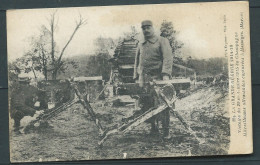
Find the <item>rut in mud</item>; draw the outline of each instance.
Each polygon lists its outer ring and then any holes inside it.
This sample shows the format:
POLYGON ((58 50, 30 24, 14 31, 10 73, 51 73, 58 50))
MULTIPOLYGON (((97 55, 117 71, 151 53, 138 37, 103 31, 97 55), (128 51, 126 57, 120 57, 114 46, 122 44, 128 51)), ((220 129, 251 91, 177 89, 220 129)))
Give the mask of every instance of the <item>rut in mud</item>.
MULTIPOLYGON (((110 159, 122 159, 125 154, 127 158, 169 157, 176 156, 221 155, 227 153, 229 146, 229 117, 227 104, 228 98, 226 94, 220 87, 204 87, 193 92, 189 95, 181 99, 176 101, 176 109, 184 118, 199 138, 203 140, 203 143, 195 139, 175 117, 171 114, 170 131, 171 139, 165 140, 160 136, 149 136, 150 126, 148 123, 143 123, 132 130, 124 134, 119 133, 108 138, 102 147, 98 146, 99 139, 98 130, 94 123, 83 108, 81 104, 76 104, 61 113, 56 117, 49 121, 48 125, 33 130, 26 134, 16 134, 11 131, 10 139, 11 145, 11 158, 14 162, 19 160, 26 161, 43 161, 66 160, 110 159)), ((93 108, 104 127, 109 128, 115 124, 122 125, 121 118, 130 116, 133 112, 133 107, 129 106, 119 107, 100 106, 100 104, 92 104, 93 108)))

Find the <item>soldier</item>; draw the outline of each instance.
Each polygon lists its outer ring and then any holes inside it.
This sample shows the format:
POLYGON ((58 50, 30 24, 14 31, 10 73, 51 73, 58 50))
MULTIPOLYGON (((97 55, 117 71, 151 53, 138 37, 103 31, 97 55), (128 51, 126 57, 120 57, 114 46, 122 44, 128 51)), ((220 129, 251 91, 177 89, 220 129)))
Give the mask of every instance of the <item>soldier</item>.
POLYGON ((20 127, 20 123, 21 119, 25 116, 33 116, 38 108, 43 108, 42 106, 38 107, 35 107, 35 103, 39 100, 38 95, 38 89, 32 86, 25 84, 19 84, 17 85, 12 87, 10 105, 10 114, 12 119, 13 117, 14 121, 14 130, 15 132, 19 132, 20 127))
MULTIPOLYGON (((156 36, 154 30, 152 21, 146 20, 141 23, 141 27, 143 32, 144 37, 144 41, 139 44, 137 51, 135 60, 134 73, 134 80, 138 80, 140 87, 146 88, 145 84, 149 81, 154 80, 168 80, 171 78, 172 70, 173 59, 172 50, 169 43, 168 39, 160 36, 156 36)), ((167 109, 159 114, 151 118, 148 122, 152 123, 151 124, 151 135, 159 132, 157 123, 159 118, 162 120, 163 134, 165 138, 170 138, 169 133, 169 125, 170 119, 169 110, 167 109)), ((149 108, 157 106, 159 104, 159 100, 156 97, 152 91, 151 91, 150 95, 142 97, 140 100, 140 103, 143 104, 142 110, 144 111, 149 109, 149 108)))

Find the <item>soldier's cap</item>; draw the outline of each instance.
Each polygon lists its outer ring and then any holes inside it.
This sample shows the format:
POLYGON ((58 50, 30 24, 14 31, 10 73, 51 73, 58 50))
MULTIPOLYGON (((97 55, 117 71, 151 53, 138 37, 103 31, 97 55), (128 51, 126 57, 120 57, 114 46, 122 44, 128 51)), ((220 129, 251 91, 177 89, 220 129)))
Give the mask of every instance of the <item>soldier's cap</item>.
POLYGON ((142 20, 141 26, 142 28, 146 26, 153 26, 153 25, 152 21, 148 20, 144 20, 143 22, 142 20))

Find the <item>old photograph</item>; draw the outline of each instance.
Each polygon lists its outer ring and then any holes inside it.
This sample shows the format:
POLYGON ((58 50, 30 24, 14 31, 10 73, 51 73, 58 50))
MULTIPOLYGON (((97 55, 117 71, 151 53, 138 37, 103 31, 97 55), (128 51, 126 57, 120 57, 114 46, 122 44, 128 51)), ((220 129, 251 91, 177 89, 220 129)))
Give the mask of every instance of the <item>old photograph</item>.
POLYGON ((11 162, 71 161, 79 160, 121 159, 200 156, 238 154, 248 154, 253 152, 252 145, 250 49, 249 36, 249 10, 248 1, 238 2, 188 3, 112 6, 10 10, 7 11, 8 68, 10 156, 11 162))

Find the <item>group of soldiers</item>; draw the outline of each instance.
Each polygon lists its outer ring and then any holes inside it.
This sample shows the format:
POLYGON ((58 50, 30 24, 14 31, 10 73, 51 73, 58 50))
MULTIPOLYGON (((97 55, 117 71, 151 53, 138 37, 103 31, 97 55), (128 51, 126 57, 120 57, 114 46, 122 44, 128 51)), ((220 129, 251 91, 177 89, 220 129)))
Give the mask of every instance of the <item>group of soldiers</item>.
MULTIPOLYGON (((173 58, 172 51, 170 44, 167 38, 155 35, 155 33, 152 21, 146 20, 141 22, 141 26, 144 37, 143 41, 139 43, 136 55, 134 69, 134 74, 133 79, 138 83, 140 87, 145 88, 147 87, 147 83, 154 80, 167 80, 171 79, 172 71, 173 58)), ((27 85, 20 85, 19 87, 15 88, 16 92, 11 92, 11 116, 15 122, 15 130, 19 130, 20 125, 20 121, 23 117, 28 115, 33 116, 37 109, 42 109, 47 108, 46 102, 43 100, 44 96, 35 88, 27 85), (36 108, 35 103, 40 101, 40 105, 36 108)), ((149 119, 147 122, 151 123, 151 135, 159 134, 159 130, 160 122, 162 123, 163 137, 166 138, 170 138, 169 132, 170 118, 169 110, 165 108, 165 110, 149 119)), ((147 95, 140 98, 140 102, 142 106, 139 112, 144 112, 152 107, 156 107, 160 104, 160 100, 155 96, 154 91, 150 91, 147 95)))

